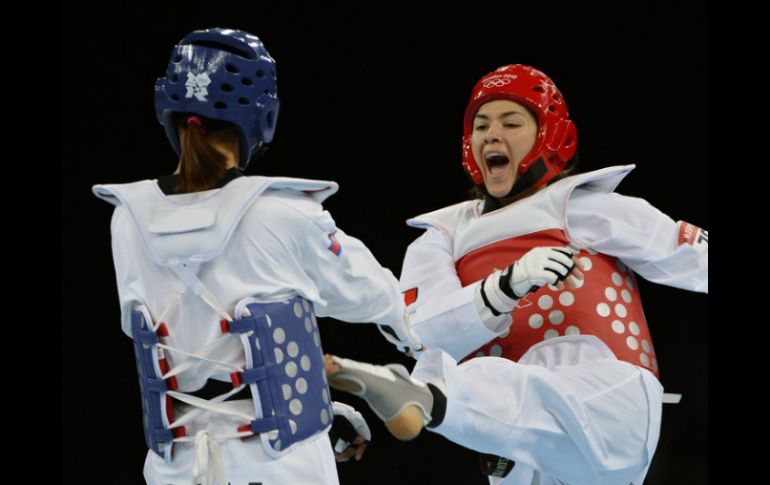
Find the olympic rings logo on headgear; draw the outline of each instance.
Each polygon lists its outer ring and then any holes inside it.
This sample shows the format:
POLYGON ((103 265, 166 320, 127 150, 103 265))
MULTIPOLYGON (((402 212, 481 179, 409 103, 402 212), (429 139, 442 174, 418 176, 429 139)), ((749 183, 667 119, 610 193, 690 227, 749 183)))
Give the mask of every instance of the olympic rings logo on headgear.
POLYGON ((502 79, 499 78, 495 79, 491 79, 485 82, 483 85, 484 88, 499 87, 501 87, 510 83, 510 79, 502 79))

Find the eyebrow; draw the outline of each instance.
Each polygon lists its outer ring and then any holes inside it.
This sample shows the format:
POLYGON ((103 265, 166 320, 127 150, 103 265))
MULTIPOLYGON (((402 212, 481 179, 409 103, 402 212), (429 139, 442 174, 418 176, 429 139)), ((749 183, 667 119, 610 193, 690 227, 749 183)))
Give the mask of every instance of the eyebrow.
MULTIPOLYGON (((499 115, 498 118, 503 118, 511 115, 518 114, 524 116, 524 113, 523 113, 519 111, 508 111, 499 115)), ((489 116, 482 114, 475 114, 477 115, 473 118, 479 118, 483 120, 490 120, 489 116)))

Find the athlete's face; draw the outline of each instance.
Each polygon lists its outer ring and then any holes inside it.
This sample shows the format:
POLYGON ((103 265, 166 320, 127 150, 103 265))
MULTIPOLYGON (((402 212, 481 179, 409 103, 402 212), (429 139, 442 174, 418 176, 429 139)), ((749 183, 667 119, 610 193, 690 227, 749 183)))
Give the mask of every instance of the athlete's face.
POLYGON ((522 159, 528 154, 535 144, 537 129, 537 122, 531 112, 523 106, 511 100, 494 100, 480 106, 474 118, 471 142, 474 156, 479 165, 486 188, 490 195, 498 198, 507 194, 511 189, 517 177, 517 168, 522 159))

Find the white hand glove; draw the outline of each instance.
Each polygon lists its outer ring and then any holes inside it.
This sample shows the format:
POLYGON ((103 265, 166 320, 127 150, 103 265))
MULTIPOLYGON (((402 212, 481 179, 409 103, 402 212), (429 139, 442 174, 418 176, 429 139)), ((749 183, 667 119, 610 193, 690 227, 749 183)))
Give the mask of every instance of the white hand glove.
POLYGON ((419 351, 423 350, 423 346, 418 337, 412 329, 409 317, 406 313, 401 323, 394 325, 377 325, 378 329, 387 340, 398 348, 399 351, 409 354, 413 351, 419 351))
POLYGON ((371 440, 371 432, 363 416, 351 406, 344 403, 333 401, 332 403, 334 416, 332 427, 329 432, 335 454, 336 460, 340 462, 347 461, 351 456, 355 456, 356 460, 360 460, 368 444, 371 440))
POLYGON ((564 281, 573 269, 575 264, 572 259, 573 255, 566 247, 540 247, 530 250, 507 270, 509 274, 503 273, 502 279, 509 278, 509 284, 516 298, 520 298, 533 291, 547 284, 555 285, 560 281, 564 281))
MULTIPOLYGON (((537 247, 529 251, 503 271, 497 270, 485 279, 480 286, 479 293, 485 306, 490 309, 494 316, 512 312, 518 300, 530 292, 534 291, 547 284, 556 285, 567 278, 575 267, 575 263, 572 252, 567 248, 561 247, 537 247)), ((583 275, 578 271, 579 277, 583 275)))

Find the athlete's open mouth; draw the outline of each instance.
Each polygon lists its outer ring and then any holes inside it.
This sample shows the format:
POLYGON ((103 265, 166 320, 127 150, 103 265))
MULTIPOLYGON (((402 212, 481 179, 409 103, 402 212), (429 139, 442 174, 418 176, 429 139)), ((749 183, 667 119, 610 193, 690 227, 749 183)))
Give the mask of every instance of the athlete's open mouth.
POLYGON ((485 154, 485 160, 487 167, 488 171, 492 176, 496 176, 501 175, 505 172, 506 168, 510 161, 510 160, 506 154, 499 152, 489 152, 485 154))

